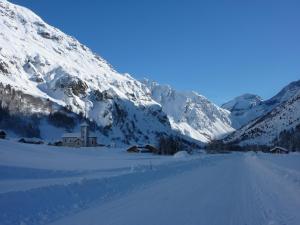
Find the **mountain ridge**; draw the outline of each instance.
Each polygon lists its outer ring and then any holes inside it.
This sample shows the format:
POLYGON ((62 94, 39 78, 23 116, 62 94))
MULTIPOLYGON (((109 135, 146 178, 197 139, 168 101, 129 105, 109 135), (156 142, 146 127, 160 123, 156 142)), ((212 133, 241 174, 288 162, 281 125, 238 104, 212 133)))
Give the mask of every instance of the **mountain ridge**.
POLYGON ((156 82, 145 79, 142 82, 149 88, 153 99, 162 105, 162 110, 168 115, 171 125, 174 129, 179 131, 183 134, 190 136, 203 142, 208 142, 214 139, 219 138, 233 131, 229 117, 229 111, 221 108, 207 99, 207 98, 194 91, 178 91, 167 85, 161 85, 156 82))
MULTIPOLYGON (((0 104, 5 113, 16 114, 22 114, 29 121, 19 120, 27 124, 26 128, 46 139, 58 139, 66 129, 79 129, 76 125, 67 128, 62 126, 58 129, 47 123, 47 116, 53 117, 57 112, 63 114, 62 118, 77 121, 87 117, 93 124, 99 138, 105 143, 132 144, 155 143, 163 135, 173 135, 194 142, 208 143, 213 140, 220 139, 237 142, 243 138, 243 145, 249 132, 255 133, 252 128, 258 124, 263 124, 265 118, 269 127, 274 127, 270 118, 279 119, 273 116, 281 111, 288 116, 290 112, 285 110, 289 108, 294 121, 292 126, 283 125, 284 129, 289 129, 297 126, 297 109, 298 100, 292 101, 297 96, 300 89, 300 80, 290 83, 272 98, 265 100, 254 94, 245 94, 237 97, 219 107, 205 97, 193 91, 178 91, 168 85, 162 85, 148 80, 138 81, 127 73, 122 74, 117 71, 105 60, 74 38, 49 25, 29 9, 11 3, 5 0, 0 0, 0 93, 0 104), (36 121, 36 116, 43 118, 37 123, 42 132, 30 128, 36 121), (48 130, 53 130, 53 134, 50 138, 48 130)), ((265 142, 257 142, 264 144, 273 142, 267 137, 265 142)), ((270 130, 259 127, 260 130, 273 134, 270 130)), ((0 126, 4 125, 5 118, 0 118, 0 126)))
MULTIPOLYGON (((260 115, 253 119, 231 134, 224 139, 225 143, 237 143, 241 145, 270 145, 274 144, 279 137, 281 133, 289 130, 294 129, 300 124, 300 80, 294 81, 287 85, 279 91, 276 95, 271 98, 267 100, 262 102, 254 107, 254 111, 260 113, 260 115)), ((251 108, 248 112, 253 112, 251 108)))

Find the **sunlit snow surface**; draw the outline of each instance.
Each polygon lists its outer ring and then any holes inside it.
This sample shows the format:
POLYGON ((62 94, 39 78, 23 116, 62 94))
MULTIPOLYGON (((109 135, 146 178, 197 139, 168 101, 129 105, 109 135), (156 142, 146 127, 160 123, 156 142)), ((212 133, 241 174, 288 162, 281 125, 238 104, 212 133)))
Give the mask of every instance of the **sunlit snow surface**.
POLYGON ((0 224, 7 225, 77 224, 97 225, 101 224, 122 225, 126 224, 135 225, 156 225, 175 224, 202 225, 213 224, 219 225, 230 224, 234 225, 247 224, 255 225, 264 224, 279 224, 298 225, 300 221, 299 209, 300 205, 300 154, 279 155, 247 153, 238 153, 213 155, 199 154, 184 157, 160 156, 149 154, 134 154, 126 153, 125 149, 91 148, 74 148, 52 147, 45 145, 20 144, 13 141, 0 141, 0 224))
POLYGON ((208 142, 214 139, 222 138, 224 136, 234 131, 230 117, 230 112, 216 105, 203 96, 193 91, 178 91, 167 85, 161 85, 155 82, 144 79, 142 82, 147 85, 151 92, 152 98, 156 101, 161 104, 163 111, 168 115, 172 128, 181 132, 181 133, 203 142, 208 142))

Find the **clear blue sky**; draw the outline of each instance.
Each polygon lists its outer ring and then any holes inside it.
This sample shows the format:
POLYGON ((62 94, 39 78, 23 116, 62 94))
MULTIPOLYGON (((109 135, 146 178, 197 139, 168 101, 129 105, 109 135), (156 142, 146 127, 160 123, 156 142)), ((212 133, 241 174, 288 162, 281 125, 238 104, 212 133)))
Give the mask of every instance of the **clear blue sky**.
POLYGON ((291 81, 300 79, 300 1, 280 0, 203 0, 89 0, 12 0, 12 2, 28 7, 38 14, 48 23, 75 37, 107 60, 120 72, 128 72, 138 79, 145 77, 155 80, 163 84, 169 84, 180 90, 195 90, 219 104, 243 93, 255 93, 265 98, 270 97, 291 81))

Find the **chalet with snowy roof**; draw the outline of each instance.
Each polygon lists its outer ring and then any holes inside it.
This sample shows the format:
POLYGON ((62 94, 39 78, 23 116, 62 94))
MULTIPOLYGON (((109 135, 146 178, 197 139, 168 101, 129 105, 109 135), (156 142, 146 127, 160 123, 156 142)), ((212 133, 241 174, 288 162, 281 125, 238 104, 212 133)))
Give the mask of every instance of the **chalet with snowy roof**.
POLYGON ((269 151, 272 153, 285 154, 289 153, 289 150, 285 148, 277 146, 273 148, 269 151))
POLYGON ((62 139, 63 146, 76 147, 92 147, 97 146, 97 138, 95 134, 89 132, 89 125, 85 122, 80 125, 80 133, 67 133, 63 134, 62 139))
POLYGON ((6 132, 4 130, 0 130, 0 139, 5 139, 6 137, 6 132))

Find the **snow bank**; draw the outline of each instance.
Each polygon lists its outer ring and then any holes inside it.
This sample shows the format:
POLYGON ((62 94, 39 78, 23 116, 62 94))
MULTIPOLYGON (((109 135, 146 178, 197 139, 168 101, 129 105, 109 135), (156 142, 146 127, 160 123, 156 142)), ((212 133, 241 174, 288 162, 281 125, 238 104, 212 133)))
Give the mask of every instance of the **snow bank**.
POLYGON ((173 157, 176 159, 185 159, 190 157, 189 153, 188 153, 185 151, 180 151, 176 153, 176 155, 175 153, 173 157))

